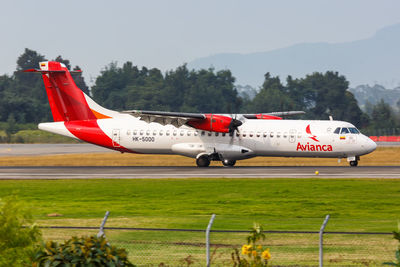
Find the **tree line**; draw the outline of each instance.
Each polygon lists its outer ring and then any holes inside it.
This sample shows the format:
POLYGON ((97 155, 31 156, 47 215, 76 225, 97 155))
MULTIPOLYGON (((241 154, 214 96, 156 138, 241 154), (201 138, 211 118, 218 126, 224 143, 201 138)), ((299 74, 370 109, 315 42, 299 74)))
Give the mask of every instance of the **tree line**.
MULTIPOLYGON (((214 69, 189 70, 185 64, 163 74, 158 68, 139 67, 128 61, 120 67, 114 61, 103 69, 90 90, 81 75, 74 75, 75 81, 80 89, 90 96, 101 105, 109 109, 122 110, 134 109, 191 112, 214 113, 262 113, 278 111, 302 110, 307 113, 299 117, 306 119, 327 119, 330 115, 336 120, 348 121, 363 129, 393 128, 400 127, 399 115, 389 105, 382 101, 375 105, 369 106, 364 112, 360 109, 353 94, 348 91, 349 83, 344 76, 335 71, 315 72, 304 77, 295 79, 289 76, 282 82, 279 76, 274 76, 267 72, 264 77, 264 81, 257 94, 253 99, 244 98, 239 96, 235 86, 235 79, 230 70, 215 71, 214 69)), ((5 75, 0 76, 0 122, 19 123, 35 123, 52 120, 51 114, 41 76, 33 73, 22 73, 23 69, 37 68, 40 61, 46 61, 46 57, 33 50, 27 49, 18 57, 16 70, 11 76, 5 75)), ((64 63, 70 70, 72 66, 68 59, 58 56, 54 60, 64 63)), ((73 70, 81 69, 76 65, 73 70)))

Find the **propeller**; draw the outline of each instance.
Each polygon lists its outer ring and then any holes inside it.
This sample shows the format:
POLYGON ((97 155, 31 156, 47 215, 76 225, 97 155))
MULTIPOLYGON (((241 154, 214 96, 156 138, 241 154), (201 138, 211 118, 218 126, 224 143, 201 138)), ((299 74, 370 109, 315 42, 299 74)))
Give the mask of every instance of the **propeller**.
POLYGON ((234 133, 234 131, 238 131, 238 127, 240 127, 243 123, 239 120, 236 119, 236 114, 234 119, 233 117, 228 127, 229 131, 229 133, 234 133))
POLYGON ((232 144, 234 139, 235 131, 238 133, 239 133, 238 127, 239 127, 243 124, 242 121, 238 120, 237 118, 237 114, 235 114, 235 118, 234 119, 232 114, 231 117, 232 119, 228 127, 229 131, 229 136, 230 134, 231 138, 230 144, 232 144))

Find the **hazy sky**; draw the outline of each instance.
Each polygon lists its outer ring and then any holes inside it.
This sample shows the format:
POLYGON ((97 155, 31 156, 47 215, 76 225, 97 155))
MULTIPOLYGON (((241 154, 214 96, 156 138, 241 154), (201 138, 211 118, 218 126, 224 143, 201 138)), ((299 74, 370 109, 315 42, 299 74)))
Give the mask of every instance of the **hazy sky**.
POLYGON ((120 65, 128 60, 139 66, 156 67, 166 71, 196 58, 223 52, 228 53, 233 52, 246 53, 266 51, 306 42, 326 42, 337 43, 367 38, 371 36, 380 28, 400 22, 400 0, 337 0, 333 1, 313 0, 238 1, 228 0, 211 0, 193 1, 189 0, 105 1, 100 0, 38 1, 26 0, 12 1, 0 0, 1 45, 0 56, 0 75, 6 73, 10 74, 15 70, 17 57, 27 48, 33 49, 51 59, 61 55, 82 68, 86 77, 96 77, 101 69, 112 61, 117 61, 120 65))

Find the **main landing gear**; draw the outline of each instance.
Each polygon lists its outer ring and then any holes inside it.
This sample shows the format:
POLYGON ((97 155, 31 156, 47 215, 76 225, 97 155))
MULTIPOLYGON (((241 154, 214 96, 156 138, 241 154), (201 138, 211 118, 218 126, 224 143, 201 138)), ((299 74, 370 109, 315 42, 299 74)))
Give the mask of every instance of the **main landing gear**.
POLYGON ((210 159, 208 155, 203 155, 201 156, 196 159, 196 163, 198 167, 208 167, 210 164, 210 159))
POLYGON ((226 167, 233 167, 235 165, 236 161, 237 160, 232 160, 224 159, 226 160, 222 160, 223 165, 226 167))
POLYGON ((228 167, 232 167, 235 165, 236 161, 236 160, 223 159, 223 160, 220 158, 222 157, 213 157, 213 155, 209 155, 205 154, 200 156, 196 159, 196 163, 198 167, 208 167, 210 164, 211 160, 218 161, 220 160, 224 166, 228 167))

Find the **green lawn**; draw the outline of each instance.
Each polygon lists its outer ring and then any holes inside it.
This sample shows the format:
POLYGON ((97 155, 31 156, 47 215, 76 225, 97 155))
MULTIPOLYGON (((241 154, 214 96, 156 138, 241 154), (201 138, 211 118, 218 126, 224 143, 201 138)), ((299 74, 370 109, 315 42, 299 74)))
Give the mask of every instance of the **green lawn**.
POLYGON ((98 226, 106 210, 112 211, 107 226, 137 227, 188 228, 204 229, 212 213, 217 214, 213 229, 235 229, 248 230, 255 221, 263 224, 266 230, 318 230, 326 214, 330 214, 331 218, 326 231, 393 231, 397 226, 397 221, 400 217, 400 180, 346 179, 196 179, 135 179, 129 180, 0 180, 0 197, 8 195, 14 192, 31 207, 35 217, 41 224, 52 225, 83 225, 98 226), (60 213, 62 217, 50 218, 46 216, 51 213, 60 213))

